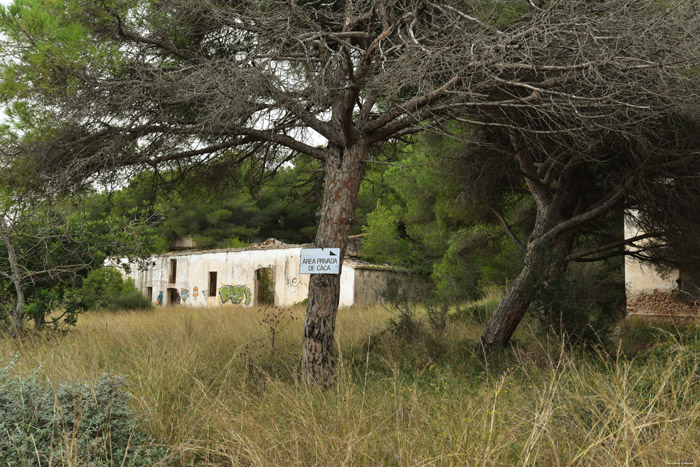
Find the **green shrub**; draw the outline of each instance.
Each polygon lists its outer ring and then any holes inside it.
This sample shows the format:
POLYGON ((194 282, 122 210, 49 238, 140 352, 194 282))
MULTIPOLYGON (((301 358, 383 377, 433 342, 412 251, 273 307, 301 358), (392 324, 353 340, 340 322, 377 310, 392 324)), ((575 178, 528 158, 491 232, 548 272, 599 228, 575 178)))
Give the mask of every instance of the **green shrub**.
POLYGON ((416 316, 414 305, 410 304, 399 304, 393 303, 388 308, 393 315, 387 322, 387 331, 398 338, 405 341, 412 341, 418 339, 423 333, 423 324, 416 316))
POLYGON ((120 376, 104 375, 91 384, 84 382, 66 383, 53 387, 48 383, 39 383, 34 376, 27 378, 12 375, 12 364, 0 368, 0 461, 5 465, 127 465, 132 466, 156 464, 166 457, 166 451, 150 442, 136 429, 136 421, 128 406, 125 378, 120 376))
POLYGON ((111 267, 106 267, 93 270, 88 275, 83 281, 82 287, 79 293, 86 306, 91 309, 104 309, 111 310, 128 309, 130 310, 137 309, 152 308, 151 302, 138 291, 131 279, 124 280, 121 273, 115 268, 111 267))
POLYGON ((386 263, 398 266, 408 266, 412 264, 413 251, 407 239, 402 237, 399 226, 399 222, 401 209, 397 206, 390 208, 385 207, 381 202, 377 202, 376 209, 367 215, 367 225, 363 227, 364 236, 362 241, 361 256, 368 261, 376 263, 386 263))
POLYGON ((583 263, 572 263, 564 276, 551 281, 549 288, 541 288, 538 292, 536 301, 533 303, 535 310, 541 311, 540 322, 543 330, 566 334, 570 339, 595 342, 604 340, 616 323, 624 316, 625 306, 624 266, 622 258, 615 258, 605 262, 583 263))
POLYGON ((106 308, 112 310, 130 310, 147 309, 152 308, 152 304, 140 291, 127 291, 110 297, 110 300, 106 308))
POLYGON ((55 330, 64 329, 68 326, 74 326, 77 321, 78 315, 86 311, 87 307, 81 296, 74 288, 62 285, 51 287, 41 287, 34 289, 31 295, 27 297, 27 301, 25 312, 28 318, 33 320, 35 329, 38 330, 43 328, 48 325, 55 330), (50 317, 51 313, 57 310, 62 311, 54 317, 50 317))

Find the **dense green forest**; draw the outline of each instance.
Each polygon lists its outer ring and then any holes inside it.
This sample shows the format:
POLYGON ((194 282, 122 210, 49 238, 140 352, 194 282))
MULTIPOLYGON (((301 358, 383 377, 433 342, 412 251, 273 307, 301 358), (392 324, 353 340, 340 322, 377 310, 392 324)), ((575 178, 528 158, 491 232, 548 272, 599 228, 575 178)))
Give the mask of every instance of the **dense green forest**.
POLYGON ((193 237, 197 249, 226 248, 241 247, 273 237, 288 243, 307 243, 313 241, 318 207, 318 182, 314 176, 317 167, 300 160, 265 176, 262 182, 249 180, 247 170, 243 167, 238 173, 221 180, 211 180, 199 174, 181 177, 172 173, 158 174, 147 172, 131 180, 128 185, 118 190, 91 195, 87 200, 96 217, 105 214, 119 217, 146 216, 153 225, 157 226, 163 249, 171 248, 176 241, 185 237, 193 237))

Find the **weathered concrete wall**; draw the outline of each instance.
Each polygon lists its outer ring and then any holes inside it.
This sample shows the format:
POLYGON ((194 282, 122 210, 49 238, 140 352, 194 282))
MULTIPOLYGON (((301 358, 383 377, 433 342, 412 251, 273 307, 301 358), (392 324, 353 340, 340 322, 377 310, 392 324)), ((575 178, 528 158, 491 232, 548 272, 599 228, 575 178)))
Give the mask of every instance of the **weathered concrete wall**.
POLYGON ((220 250, 197 252, 170 253, 152 258, 153 266, 145 271, 133 271, 130 275, 139 289, 148 296, 148 287, 152 287, 152 301, 157 304, 171 304, 168 289, 177 289, 180 303, 187 306, 209 306, 225 304, 257 305, 256 294, 256 271, 263 268, 273 269, 274 291, 274 304, 278 306, 289 306, 304 300, 308 294, 308 277, 299 274, 299 260, 301 247, 298 248, 276 248, 249 250, 220 250), (209 284, 211 273, 216 273, 215 295, 210 295, 209 284), (176 265, 175 281, 171 281, 172 260, 176 265))
MULTIPOLYGON (((345 307, 350 306, 354 304, 355 276, 357 271, 345 260, 341 268, 340 281, 340 292, 339 307, 345 307)), ((308 279, 309 275, 303 275, 308 279)), ((308 284, 307 286, 307 297, 308 295, 308 284)))
POLYGON ((390 281, 393 285, 392 276, 394 274, 368 269, 357 269, 355 276, 355 284, 353 301, 357 305, 362 306, 377 303, 382 303, 385 301, 387 290, 390 286, 390 281))
POLYGON ((404 296, 411 300, 417 300, 423 298, 429 291, 430 282, 416 274, 380 268, 366 267, 357 267, 355 271, 354 304, 361 306, 382 303, 392 296, 404 296))
MULTIPOLYGON (((274 306, 290 306, 300 302, 308 297, 309 275, 299 273, 301 247, 268 247, 257 249, 256 248, 169 253, 151 258, 152 266, 144 270, 132 270, 127 276, 133 279, 137 287, 144 295, 149 296, 149 287, 152 302, 157 305, 180 304, 188 306, 212 306, 228 304, 237 304, 251 306, 260 304, 257 296, 258 288, 256 271, 266 268, 272 269, 274 281, 274 306), (211 273, 216 273, 215 295, 209 295, 209 281, 211 273), (175 261, 175 279, 171 280, 172 261, 175 261)), ((351 265, 343 265, 341 277, 340 307, 353 305, 354 293, 355 271, 351 265)))
POLYGON ((642 294, 650 294, 657 291, 669 293, 678 289, 679 270, 670 271, 663 274, 659 273, 654 267, 647 264, 643 264, 627 256, 625 263, 625 280, 628 297, 632 297, 642 294))
POLYGON ((632 297, 628 297, 627 304, 627 312, 633 315, 662 316, 660 317, 700 317, 700 307, 697 301, 690 300, 689 298, 681 295, 677 292, 664 292, 656 290, 650 293, 641 293, 632 297))

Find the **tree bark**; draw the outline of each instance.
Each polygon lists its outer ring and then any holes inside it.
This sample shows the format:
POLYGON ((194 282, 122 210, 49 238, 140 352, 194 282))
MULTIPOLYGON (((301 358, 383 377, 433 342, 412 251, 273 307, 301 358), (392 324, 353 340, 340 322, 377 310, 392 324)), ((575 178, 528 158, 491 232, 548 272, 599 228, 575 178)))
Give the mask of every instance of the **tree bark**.
POLYGON ((46 315, 42 313, 40 313, 33 317, 34 331, 37 334, 39 334, 44 330, 46 322, 46 315))
POLYGON ((494 311, 481 336, 481 345, 486 349, 498 346, 505 346, 510 340, 515 330, 527 311, 533 300, 535 288, 542 278, 539 272, 546 263, 547 259, 543 257, 544 250, 530 244, 526 252, 523 269, 513 283, 509 291, 494 311))
POLYGON ((13 337, 17 338, 21 337, 24 331, 24 322, 26 303, 25 299, 24 292, 21 285, 17 281, 13 281, 15 285, 17 298, 15 310, 12 316, 13 326, 12 333, 13 337))
POLYGON ((5 222, 3 218, 2 223, 2 237, 7 249, 8 261, 10 267, 11 279, 16 290, 16 304, 15 309, 11 316, 12 318, 12 334, 14 338, 20 338, 24 331, 24 324, 26 301, 21 279, 21 275, 16 253, 5 222))
MULTIPOLYGON (((362 141, 347 147, 329 151, 325 166, 324 194, 318 228, 314 245, 319 248, 340 248, 340 271, 342 274, 342 262, 344 258, 349 232, 353 219, 356 202, 364 170, 364 163, 367 153, 367 145, 362 141)), ((302 351, 302 374, 305 381, 317 383, 327 387, 333 384, 334 376, 333 340, 340 293, 340 275, 327 275, 315 274, 310 277, 309 288, 309 298, 304 327, 304 341, 302 351)))

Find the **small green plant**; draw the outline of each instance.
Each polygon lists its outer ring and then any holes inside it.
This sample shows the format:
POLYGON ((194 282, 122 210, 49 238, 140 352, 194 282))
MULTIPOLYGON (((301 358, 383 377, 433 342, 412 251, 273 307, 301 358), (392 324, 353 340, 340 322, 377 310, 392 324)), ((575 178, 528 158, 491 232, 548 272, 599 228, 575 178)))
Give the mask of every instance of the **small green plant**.
POLYGON ((387 327, 387 331, 399 338, 405 341, 412 341, 417 339, 423 333, 423 323, 417 319, 415 305, 407 300, 396 300, 385 305, 387 309, 393 316, 388 320, 387 327))
POLYGON ((383 306, 392 316, 387 323, 387 331, 394 335, 398 338, 407 341, 411 341, 416 339, 423 333, 423 323, 416 317, 416 308, 420 301, 419 288, 416 283, 405 283, 398 277, 390 277, 384 287, 380 294, 383 300, 383 306))

